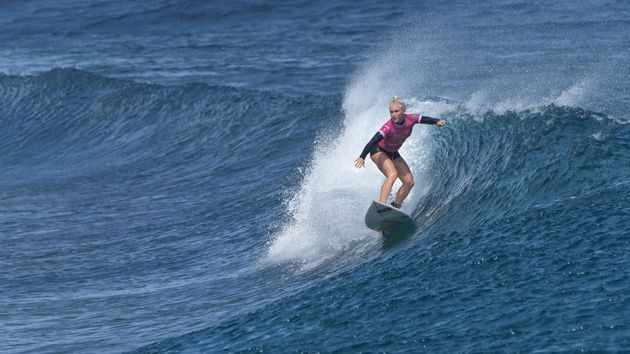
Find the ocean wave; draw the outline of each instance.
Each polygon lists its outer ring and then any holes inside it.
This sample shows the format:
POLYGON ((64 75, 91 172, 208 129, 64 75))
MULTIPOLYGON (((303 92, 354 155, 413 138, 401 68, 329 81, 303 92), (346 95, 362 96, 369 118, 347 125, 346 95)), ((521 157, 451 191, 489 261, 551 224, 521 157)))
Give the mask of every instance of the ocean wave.
MULTIPOLYGON (((627 189, 629 146, 627 127, 601 114, 574 107, 549 105, 535 110, 515 111, 499 114, 489 111, 477 118, 460 106, 451 106, 449 126, 429 135, 413 134, 412 139, 421 135, 423 144, 430 145, 430 155, 418 160, 409 155, 414 149, 404 152, 428 188, 408 207, 419 227, 411 232, 405 246, 390 248, 362 225, 362 204, 355 208, 360 215, 353 217, 342 209, 348 200, 353 201, 360 189, 335 179, 335 170, 345 168, 339 165, 327 167, 317 162, 317 153, 299 188, 288 203, 290 219, 273 235, 265 261, 275 264, 296 263, 298 274, 309 279, 318 274, 347 274, 331 278, 323 284, 311 279, 316 289, 291 293, 269 305, 196 331, 138 348, 137 353, 161 351, 279 350, 281 332, 305 326, 311 331, 312 321, 330 317, 353 316, 356 309, 343 301, 357 301, 356 306, 367 308, 389 306, 388 324, 395 326, 406 316, 410 305, 427 308, 426 317, 434 321, 425 329, 431 331, 436 347, 453 346, 449 331, 467 327, 474 312, 459 311, 445 329, 437 323, 444 321, 436 307, 469 296, 478 299, 480 284, 470 282, 470 277, 499 292, 493 282, 512 284, 511 272, 521 275, 520 281, 531 283, 539 280, 531 272, 545 272, 540 269, 521 268, 527 253, 549 267, 572 267, 549 255, 562 251, 565 257, 577 257, 583 250, 579 244, 585 241, 557 231, 566 228, 577 232, 592 225, 592 220, 585 220, 591 205, 598 216, 606 200, 623 204, 623 198, 613 196, 627 189), (407 291, 406 282, 427 283, 421 292, 407 291), (561 235, 544 243, 550 232, 561 235), (444 281, 445 276, 458 278, 444 281), (453 297, 451 291, 462 292, 453 297), (408 305, 390 305, 401 302, 408 305)), ((302 335, 290 344, 302 348, 354 348, 374 345, 366 337, 343 332, 312 344, 302 335)), ((623 206, 615 205, 613 221, 621 223, 623 206)), ((492 312, 499 326, 507 325, 505 318, 492 312)), ((618 234, 624 230, 613 224, 604 229, 618 234)), ((528 293, 523 296, 535 299, 535 295, 528 293)), ((358 178, 352 184, 364 185, 358 178)), ((377 185, 370 191, 375 197, 377 185)), ((550 299, 560 299, 558 292, 550 299)), ((416 337, 419 330, 409 330, 416 337)), ((475 349, 485 348, 479 342, 475 349)), ((581 310, 592 311, 587 305, 581 310)))
POLYGON ((46 166, 64 167, 65 173, 86 169, 132 166, 150 169, 189 171, 191 169, 219 172, 261 159, 288 153, 296 142, 302 140, 328 119, 326 115, 334 99, 315 96, 290 97, 279 93, 197 84, 170 86, 136 83, 132 81, 108 78, 77 69, 57 68, 35 76, 0 75, 0 103, 3 129, 0 150, 0 161, 15 172, 24 169, 41 171, 46 166))
MULTIPOLYGON (((450 124, 444 129, 419 128, 401 151, 412 168, 417 183, 403 208, 412 214, 420 228, 417 232, 418 239, 435 231, 468 229, 520 214, 538 206, 552 204, 587 193, 605 183, 624 181, 626 174, 610 167, 623 165, 628 156, 619 139, 626 127, 605 115, 576 107, 549 105, 523 110, 510 110, 500 113, 490 110, 480 114, 478 110, 471 112, 465 104, 459 105, 449 100, 410 99, 411 108, 439 112, 450 119, 450 124)), ((353 117, 330 151, 316 153, 299 187, 287 202, 287 219, 283 227, 272 235, 266 261, 273 263, 291 262, 300 264, 302 269, 309 269, 341 254, 352 255, 358 265, 366 260, 377 242, 363 225, 362 216, 370 200, 375 199, 383 176, 369 164, 364 172, 353 170, 351 163, 371 134, 367 129, 370 124, 353 117), (333 204, 333 208, 319 206, 333 204)))
MULTIPOLYGON (((455 225, 473 227, 508 216, 518 215, 533 207, 555 203, 584 194, 604 184, 624 180, 624 173, 611 166, 622 166, 628 152, 619 139, 625 126, 599 113, 566 106, 547 105, 533 110, 515 111, 499 114, 490 111, 480 117, 464 113, 459 115, 445 134, 436 137, 433 150, 439 152, 431 165, 432 187, 429 193, 420 200, 414 214, 422 216, 422 220, 432 220, 445 217, 449 220, 459 220, 455 225)), ((449 222, 440 222, 439 227, 448 227, 449 222)))

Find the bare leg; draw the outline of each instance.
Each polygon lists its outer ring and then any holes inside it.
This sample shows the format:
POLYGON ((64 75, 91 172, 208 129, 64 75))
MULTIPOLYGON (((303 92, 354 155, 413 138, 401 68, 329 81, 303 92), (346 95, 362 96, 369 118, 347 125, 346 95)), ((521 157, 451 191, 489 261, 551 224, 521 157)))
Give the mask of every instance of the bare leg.
POLYGON ((377 152, 371 156, 372 159, 382 173, 386 176, 386 180, 382 184, 379 197, 379 203, 386 203, 394 183, 398 177, 397 169, 393 162, 385 153, 381 152, 377 152))
POLYGON ((398 191, 395 199, 395 203, 401 205, 408 195, 414 185, 414 181, 413 176, 405 160, 401 157, 400 157, 392 161, 397 171, 398 176, 402 182, 402 186, 400 187, 398 191))

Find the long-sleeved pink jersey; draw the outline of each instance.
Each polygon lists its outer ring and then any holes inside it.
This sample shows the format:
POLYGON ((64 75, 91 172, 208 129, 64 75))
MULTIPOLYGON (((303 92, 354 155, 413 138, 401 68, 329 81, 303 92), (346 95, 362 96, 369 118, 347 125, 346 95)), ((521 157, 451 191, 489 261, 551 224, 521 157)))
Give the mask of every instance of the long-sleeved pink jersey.
POLYGON ((395 123, 390 119, 381 127, 379 131, 383 137, 383 139, 379 141, 378 145, 382 148, 390 152, 394 152, 398 151, 406 139, 411 135, 414 125, 419 123, 422 117, 420 114, 405 114, 404 123, 400 125, 395 123))

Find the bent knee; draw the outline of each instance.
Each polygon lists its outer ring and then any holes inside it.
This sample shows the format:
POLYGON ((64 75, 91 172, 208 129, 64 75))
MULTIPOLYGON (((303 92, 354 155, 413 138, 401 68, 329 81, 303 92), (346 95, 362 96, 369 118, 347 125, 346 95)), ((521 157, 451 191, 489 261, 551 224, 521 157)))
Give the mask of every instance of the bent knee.
POLYGON ((413 188, 415 184, 413 179, 410 180, 404 181, 403 180, 403 184, 409 188, 413 188))
POLYGON ((397 173, 394 173, 390 174, 386 176, 387 180, 394 182, 394 181, 399 178, 398 177, 397 173))

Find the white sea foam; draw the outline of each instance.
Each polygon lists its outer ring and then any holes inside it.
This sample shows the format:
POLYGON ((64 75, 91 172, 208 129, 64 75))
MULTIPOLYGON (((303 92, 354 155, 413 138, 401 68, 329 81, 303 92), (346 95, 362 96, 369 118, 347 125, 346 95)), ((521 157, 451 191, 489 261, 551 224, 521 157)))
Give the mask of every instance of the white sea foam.
POLYGON ((480 113, 491 111, 497 114, 504 114, 509 111, 537 110, 542 107, 552 104, 563 106, 577 107, 581 105, 588 95, 589 91, 593 89, 594 83, 592 80, 584 79, 577 82, 565 89, 561 90, 559 94, 542 97, 535 94, 536 93, 529 94, 524 90, 519 91, 511 97, 496 99, 488 89, 480 89, 474 92, 463 105, 464 108, 478 117, 480 113))
POLYGON ((565 106, 578 106, 583 100, 588 92, 589 88, 592 86, 592 82, 589 80, 584 80, 573 85, 567 89, 562 92, 559 96, 552 100, 552 102, 558 105, 565 106))

